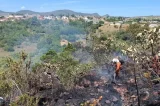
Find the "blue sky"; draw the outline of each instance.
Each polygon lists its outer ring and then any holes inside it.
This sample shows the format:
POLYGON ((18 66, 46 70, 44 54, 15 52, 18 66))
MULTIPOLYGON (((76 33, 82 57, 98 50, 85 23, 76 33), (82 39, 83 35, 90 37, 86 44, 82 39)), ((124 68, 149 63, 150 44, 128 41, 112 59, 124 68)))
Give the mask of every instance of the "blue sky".
POLYGON ((77 12, 94 13, 98 13, 101 15, 110 14, 108 15, 117 16, 135 16, 154 15, 160 15, 160 0, 0 0, 0 10, 6 11, 13 12, 21 10, 31 10, 39 12, 47 12, 62 9, 69 9, 77 12))

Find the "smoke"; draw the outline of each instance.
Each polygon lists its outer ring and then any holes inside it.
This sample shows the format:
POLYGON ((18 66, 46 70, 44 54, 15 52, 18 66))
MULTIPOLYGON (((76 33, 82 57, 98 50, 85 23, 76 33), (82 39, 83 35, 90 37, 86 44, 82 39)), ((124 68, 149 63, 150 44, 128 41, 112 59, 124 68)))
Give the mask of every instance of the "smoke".
MULTIPOLYGON (((121 60, 123 60, 125 62, 129 61, 131 59, 127 58, 129 57, 119 52, 115 52, 111 54, 110 53, 108 61, 102 65, 100 65, 96 64, 93 68, 92 70, 96 71, 97 75, 101 76, 101 77, 106 79, 111 83, 114 79, 115 70, 115 66, 113 65, 111 61, 112 61, 112 60, 115 56, 119 56, 121 60)), ((96 63, 94 58, 93 54, 84 49, 80 49, 76 51, 73 55, 75 59, 81 63, 96 63)))
POLYGON ((73 53, 74 59, 78 61, 83 64, 91 63, 95 62, 95 61, 92 54, 90 53, 86 50, 83 49, 79 49, 73 53))
MULTIPOLYGON (((108 79, 106 80, 112 81, 114 73, 114 67, 111 63, 111 61, 109 61, 103 65, 101 65, 95 64, 95 65, 92 70, 94 70, 97 74, 98 75, 102 77, 108 79)), ((82 49, 79 49, 73 53, 73 55, 75 59, 76 60, 83 64, 92 63, 96 63, 95 58, 94 60, 94 55, 88 51, 84 48, 80 48, 82 49)), ((117 54, 109 56, 111 57, 111 58, 115 56, 117 54)))
MULTIPOLYGON (((84 37, 84 39, 86 35, 84 29, 78 26, 72 26, 68 23, 62 22, 64 21, 60 21, 54 20, 56 21, 50 20, 45 20, 41 21, 36 19, 31 19, 31 21, 28 21, 26 20, 27 25, 33 30, 33 32, 31 36, 24 38, 27 39, 20 44, 21 45, 16 46, 15 52, 19 52, 23 51, 30 55, 33 64, 41 62, 40 59, 41 56, 46 53, 50 50, 53 50, 57 52, 61 52, 62 51, 64 47, 63 48, 60 44, 61 39, 65 39, 69 41, 74 41, 81 39, 81 37, 84 37), (33 47, 33 43, 34 44, 34 48, 37 48, 33 50, 29 49, 29 47, 31 48, 33 47), (32 23, 39 23, 37 26, 32 23), (27 45, 24 43, 27 42, 27 45), (31 22, 31 25, 29 25, 30 23, 31 22), (38 46, 35 47, 35 45, 36 45, 38 46), (80 36, 77 36, 78 35, 80 36)), ((85 55, 84 53, 83 57, 85 55)), ((88 61, 90 61, 89 59, 88 61)), ((83 59, 82 60, 83 62, 83 59)))

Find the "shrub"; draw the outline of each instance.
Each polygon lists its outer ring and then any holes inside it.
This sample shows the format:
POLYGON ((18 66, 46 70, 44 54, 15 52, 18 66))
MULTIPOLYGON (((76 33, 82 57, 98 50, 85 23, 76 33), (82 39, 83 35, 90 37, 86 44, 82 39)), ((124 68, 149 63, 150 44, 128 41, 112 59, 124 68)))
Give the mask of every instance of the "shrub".
POLYGON ((29 94, 25 94, 21 96, 20 96, 17 101, 11 103, 11 106, 37 106, 38 104, 38 99, 34 97, 27 95, 29 94))
POLYGON ((9 46, 5 46, 4 49, 6 51, 13 52, 14 50, 14 48, 13 47, 8 45, 9 46))

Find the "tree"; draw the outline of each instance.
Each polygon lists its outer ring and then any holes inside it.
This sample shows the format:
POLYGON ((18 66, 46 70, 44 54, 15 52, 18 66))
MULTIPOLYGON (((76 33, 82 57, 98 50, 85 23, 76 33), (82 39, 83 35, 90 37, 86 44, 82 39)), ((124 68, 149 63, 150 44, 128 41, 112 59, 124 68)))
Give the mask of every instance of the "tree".
POLYGON ((75 17, 77 17, 73 14, 70 16, 75 17))
POLYGON ((155 75, 159 80, 159 77, 157 73, 154 72, 158 70, 156 70, 149 64, 153 64, 152 61, 153 54, 157 52, 156 50, 159 46, 160 42, 159 44, 160 38, 160 34, 156 28, 154 29, 149 31, 145 30, 140 33, 136 36, 136 39, 134 45, 130 46, 127 50, 121 50, 130 57, 134 62, 134 77, 137 91, 138 101, 138 106, 142 105, 141 104, 140 95, 140 90, 145 88, 140 88, 138 84, 139 81, 145 81, 143 82, 147 85, 144 87, 149 89, 147 92, 149 93, 149 98, 152 102, 152 98, 154 98, 153 93, 153 79, 151 78, 155 78, 155 75), (140 79, 138 80, 137 78, 139 75, 140 79))
POLYGON ((55 68, 55 69, 59 79, 60 79, 60 81, 66 89, 70 89, 73 88, 77 80, 87 73, 91 68, 92 65, 90 64, 81 64, 72 57, 72 52, 76 51, 75 50, 73 46, 74 45, 68 44, 69 45, 65 47, 63 51, 63 52, 60 53, 56 55, 55 52, 51 51, 48 52, 43 56, 42 61, 45 62, 48 57, 50 57, 50 61, 46 61, 57 68, 55 68), (45 55, 45 59, 44 57, 45 55))
POLYGON ((144 26, 142 26, 139 24, 129 24, 131 25, 127 28, 127 32, 131 33, 134 38, 139 32, 144 31, 144 29, 147 30, 150 28, 146 25, 144 26))
POLYGON ((53 57, 57 55, 57 54, 54 50, 50 50, 45 54, 41 57, 41 59, 42 61, 47 63, 51 61, 53 57))
POLYGON ((141 46, 142 45, 143 50, 150 50, 151 48, 151 52, 153 56, 157 51, 158 53, 157 49, 160 43, 160 36, 159 29, 154 28, 154 29, 149 31, 145 30, 141 33, 140 33, 135 37, 137 37, 137 41, 140 42, 141 46))
POLYGON ((99 24, 102 25, 104 24, 104 21, 100 21, 99 24))
POLYGON ((7 97, 11 100, 11 106, 23 106, 21 105, 28 106, 37 106, 37 103, 38 99, 29 95, 30 91, 29 81, 35 77, 36 76, 31 76, 33 75, 31 71, 31 62, 27 55, 23 52, 21 52, 19 56, 19 60, 15 60, 11 58, 7 58, 5 67, 3 69, 0 74, 0 91, 1 89, 0 95, 5 96, 3 97, 7 97), (11 96, 8 96, 9 95, 11 96), (20 98, 17 98, 18 97, 20 98))

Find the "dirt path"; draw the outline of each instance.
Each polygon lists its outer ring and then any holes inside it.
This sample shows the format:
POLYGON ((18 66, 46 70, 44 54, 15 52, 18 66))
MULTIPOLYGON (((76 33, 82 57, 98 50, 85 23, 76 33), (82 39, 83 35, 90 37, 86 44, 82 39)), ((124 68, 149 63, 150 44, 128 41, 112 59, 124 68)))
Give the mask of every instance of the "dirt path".
POLYGON ((11 54, 8 52, 3 50, 5 49, 1 48, 0 49, 0 57, 7 57, 11 54))

